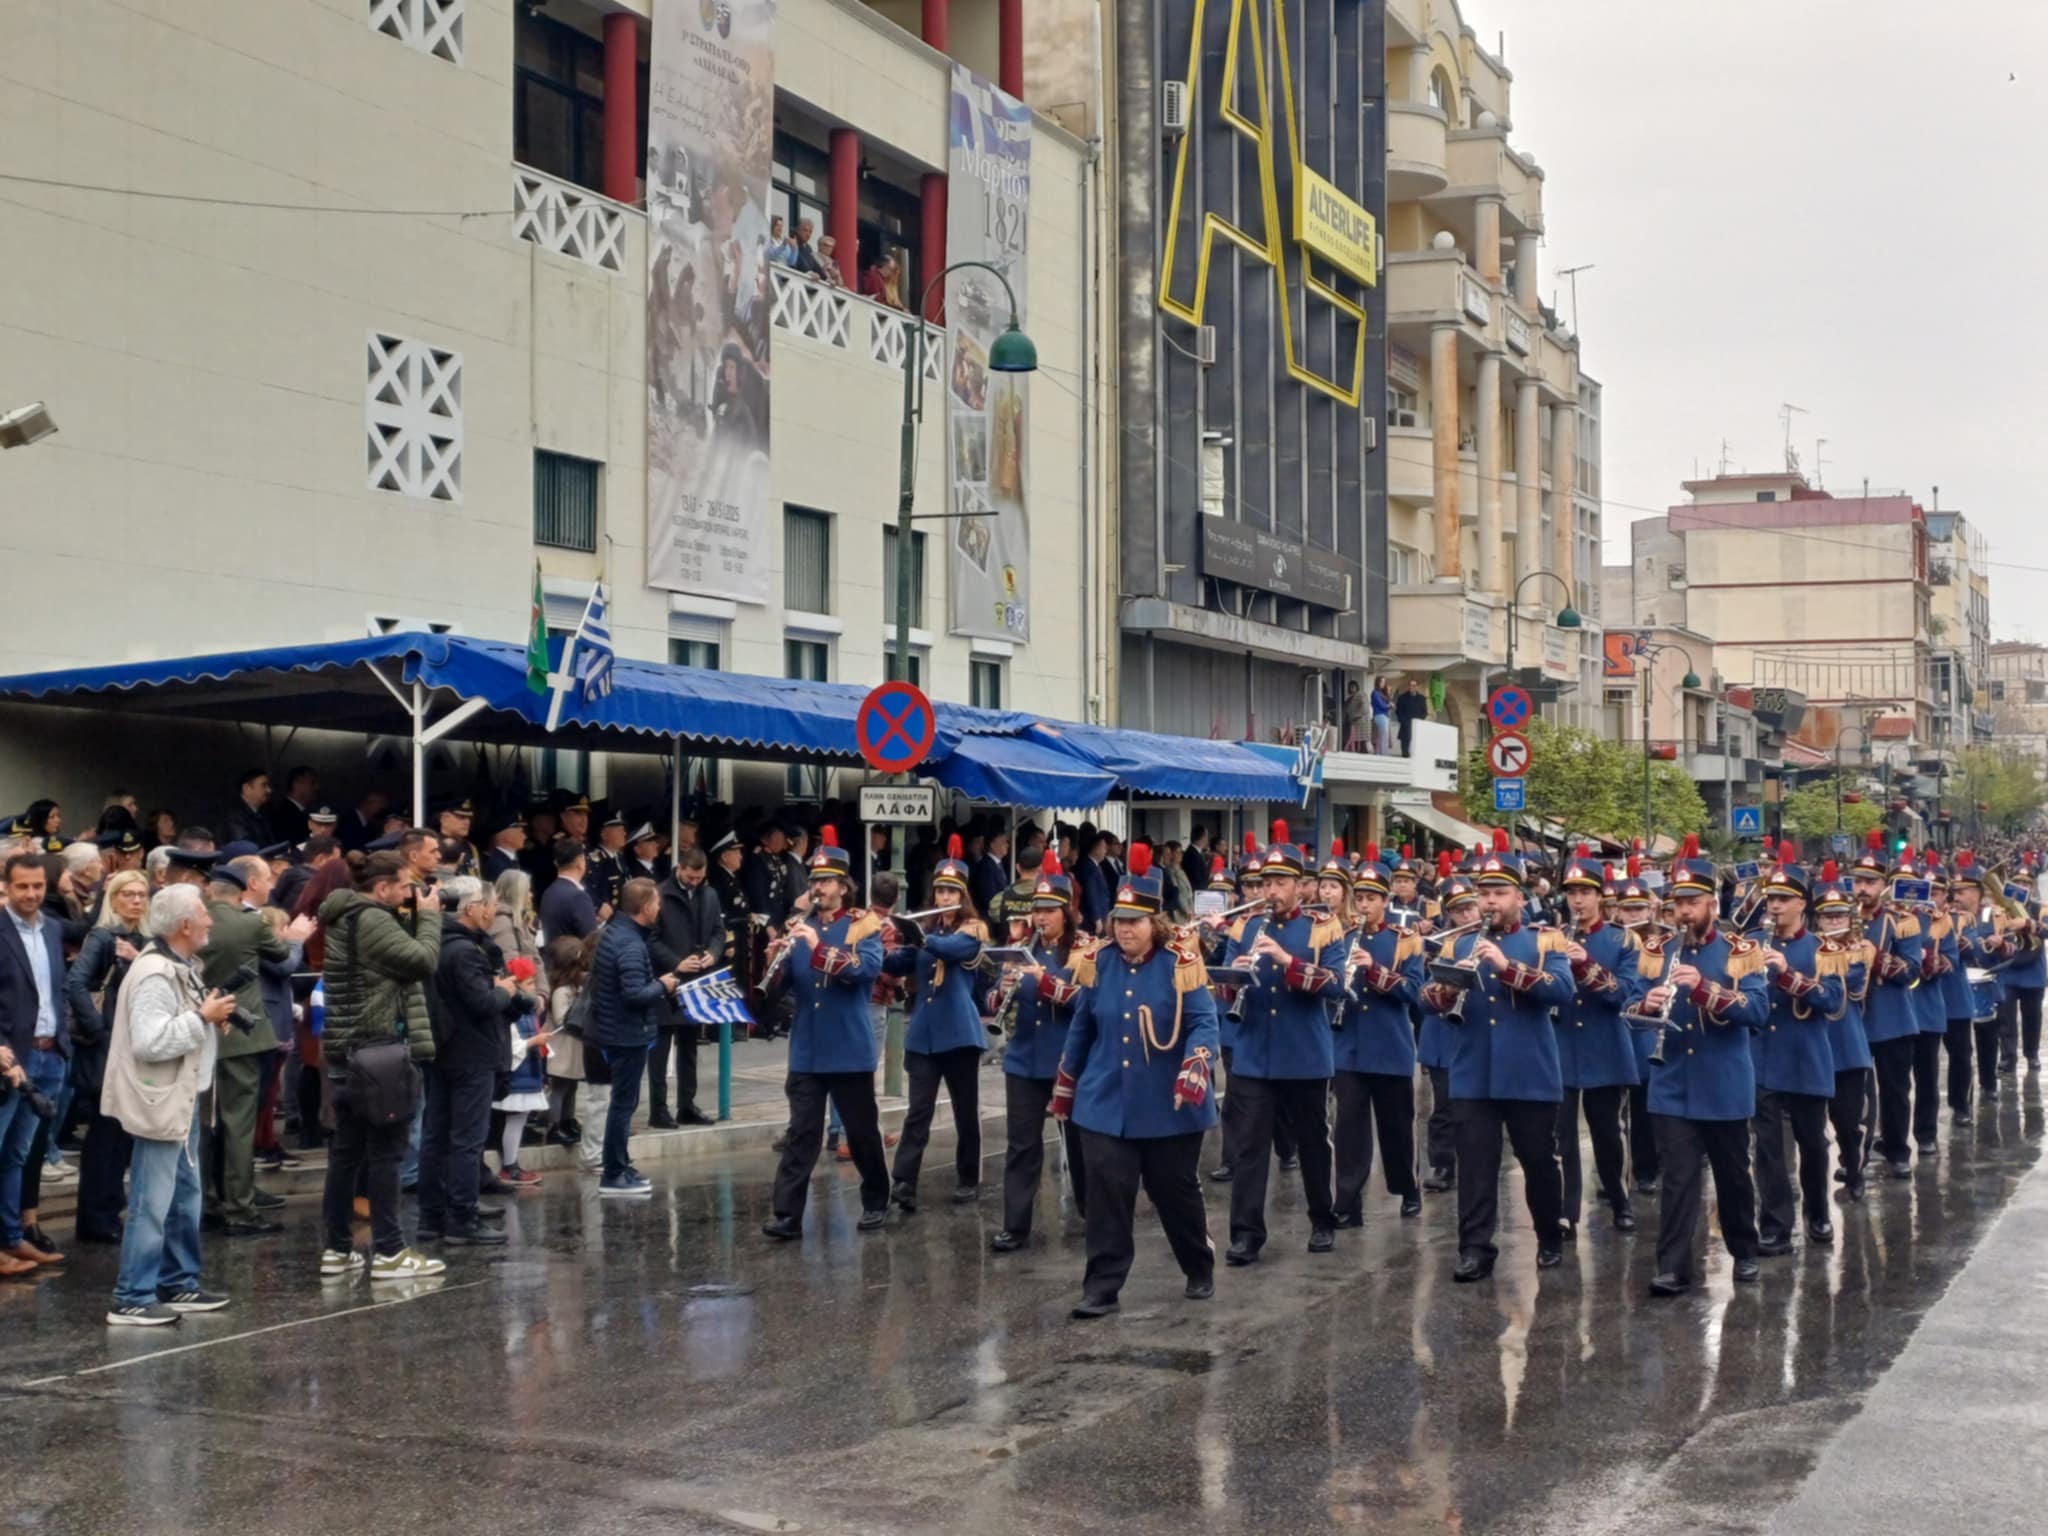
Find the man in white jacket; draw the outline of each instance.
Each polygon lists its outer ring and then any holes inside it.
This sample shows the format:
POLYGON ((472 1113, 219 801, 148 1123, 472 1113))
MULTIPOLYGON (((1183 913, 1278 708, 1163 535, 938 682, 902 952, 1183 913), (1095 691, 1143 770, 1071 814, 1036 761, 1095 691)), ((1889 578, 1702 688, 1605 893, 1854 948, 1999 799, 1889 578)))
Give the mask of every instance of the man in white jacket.
POLYGON ((157 891, 149 903, 148 926, 154 937, 122 983, 110 1036, 101 1110, 118 1121, 132 1138, 130 1206, 122 1240, 120 1270, 107 1323, 119 1326, 175 1325, 183 1313, 215 1311, 229 1304, 226 1296, 205 1291, 200 1284, 200 1092, 212 1082, 218 1038, 230 1028, 235 1001, 231 993, 204 990, 194 958, 206 943, 213 921, 199 888, 180 884, 157 891))

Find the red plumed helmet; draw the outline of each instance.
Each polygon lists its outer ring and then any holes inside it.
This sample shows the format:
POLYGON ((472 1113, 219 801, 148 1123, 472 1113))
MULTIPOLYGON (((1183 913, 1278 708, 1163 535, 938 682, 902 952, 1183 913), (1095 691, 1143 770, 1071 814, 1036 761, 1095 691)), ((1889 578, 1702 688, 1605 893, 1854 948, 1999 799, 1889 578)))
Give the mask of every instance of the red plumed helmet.
POLYGON ((1781 842, 1779 848, 1779 860, 1786 863, 1796 862, 1799 854, 1795 843, 1788 839, 1781 842))
POLYGON ((1632 842, 1633 851, 1639 854, 1643 852, 1645 848, 1644 840, 1640 837, 1635 837, 1632 842))
POLYGON ((1591 852, 1589 843, 1581 842, 1576 847, 1576 856, 1582 858, 1586 858, 1590 857, 1591 852))
POLYGON ((1400 855, 1403 859, 1412 859, 1414 855, 1413 845, 1404 843, 1401 848, 1400 855))
POLYGON ((1044 855, 1041 866, 1041 873, 1045 876, 1058 876, 1064 873, 1057 854, 1056 850, 1048 849, 1044 855))
POLYGON ((1475 842, 1471 850, 1472 856, 1476 859, 1483 859, 1487 850, 1484 842, 1475 842))
POLYGON ((1377 843, 1368 843, 1365 852, 1366 862, 1374 864, 1379 863, 1380 851, 1377 843))
POLYGON ((1333 860, 1342 860, 1345 855, 1345 845, 1342 838, 1334 838, 1331 843, 1330 855, 1333 860))
POLYGON ((1641 872, 1641 856, 1632 852, 1628 857, 1626 867, 1626 872, 1629 878, 1633 879, 1638 877, 1641 872))
POLYGON ((1697 834, 1687 834, 1681 846, 1680 857, 1690 859, 1698 856, 1698 839, 1697 834))
POLYGON ((1867 834, 1866 843, 1867 848, 1872 851, 1881 851, 1883 844, 1883 835, 1881 829, 1874 828, 1867 834))
POLYGON ((1131 844, 1128 857, 1128 868, 1131 876, 1136 877, 1148 874, 1152 866, 1152 851, 1149 845, 1142 842, 1131 844))
POLYGON ((959 833, 949 835, 947 846, 947 858, 956 861, 962 859, 964 847, 963 841, 959 833))
POLYGON ((1831 858, 1823 862, 1821 877, 1823 883, 1831 883, 1837 880, 1839 876, 1839 868, 1836 860, 1831 858))
POLYGON ((1965 870, 1975 867, 1975 854, 1969 850, 1963 850, 1957 853, 1955 860, 1956 868, 1965 870))
POLYGON ((1612 882, 1615 877, 1614 867, 1611 862, 1603 862, 1602 867, 1603 882, 1612 882))
POLYGON ((835 848, 840 847, 837 831, 834 825, 827 823, 821 828, 819 840, 822 847, 835 848))
POLYGON ((1495 853, 1503 853, 1508 851, 1509 845, 1508 835, 1505 829, 1495 828, 1492 833, 1492 848, 1495 853))
POLYGON ((1251 830, 1246 830, 1243 835, 1243 852, 1248 857, 1255 856, 1258 850, 1255 834, 1251 830))
POLYGON ((1288 843, 1290 839, 1288 826, 1286 820, 1276 819, 1271 824, 1271 833, 1270 842, 1275 845, 1288 843))
POLYGON ((1452 874, 1454 867, 1454 861, 1450 852, 1447 850, 1440 852, 1437 861, 1438 879, 1446 879, 1452 874))

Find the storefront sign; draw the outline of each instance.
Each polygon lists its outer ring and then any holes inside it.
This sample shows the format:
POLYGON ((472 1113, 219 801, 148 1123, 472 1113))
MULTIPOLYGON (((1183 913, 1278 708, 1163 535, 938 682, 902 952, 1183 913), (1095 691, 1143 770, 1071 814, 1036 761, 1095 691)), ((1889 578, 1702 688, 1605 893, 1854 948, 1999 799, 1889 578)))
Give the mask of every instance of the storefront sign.
POLYGON ((1202 518, 1202 573, 1336 611, 1349 611, 1355 602, 1357 565, 1325 549, 1307 550, 1300 542, 1223 517, 1202 518))
POLYGON ((1331 182, 1304 166, 1296 170, 1295 234, 1299 244, 1365 285, 1375 285, 1377 276, 1377 232, 1373 214, 1338 191, 1331 182))

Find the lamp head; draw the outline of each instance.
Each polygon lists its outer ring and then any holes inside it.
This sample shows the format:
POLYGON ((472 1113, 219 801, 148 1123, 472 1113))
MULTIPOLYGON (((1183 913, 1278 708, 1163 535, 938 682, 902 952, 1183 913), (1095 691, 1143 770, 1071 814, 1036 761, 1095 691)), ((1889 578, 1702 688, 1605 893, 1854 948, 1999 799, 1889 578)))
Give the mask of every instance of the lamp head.
POLYGON ((989 371, 1008 373, 1026 373, 1038 371, 1038 359, 1035 343, 1022 331, 1014 315, 1005 331, 995 339, 990 348, 988 362, 989 371))

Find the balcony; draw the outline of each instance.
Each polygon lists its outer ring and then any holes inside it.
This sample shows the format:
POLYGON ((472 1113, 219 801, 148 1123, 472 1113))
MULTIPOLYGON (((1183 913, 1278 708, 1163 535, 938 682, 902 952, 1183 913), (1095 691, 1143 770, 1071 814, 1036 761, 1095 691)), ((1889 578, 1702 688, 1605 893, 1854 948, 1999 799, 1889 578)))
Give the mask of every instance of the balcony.
POLYGON ((1438 324, 1457 323, 1475 343, 1485 338, 1496 307, 1493 296, 1458 250, 1433 250, 1388 254, 1387 263, 1389 327, 1412 326, 1424 332, 1438 324))
POLYGON ((1426 507, 1433 502, 1434 483, 1433 435, 1429 425, 1390 426, 1387 435, 1389 452, 1388 475, 1388 496, 1426 507))
POLYGON ((1446 162, 1447 121, 1444 112, 1430 104, 1414 102, 1389 102, 1388 107, 1388 201, 1394 203, 1415 200, 1443 191, 1450 182, 1446 162))
POLYGON ((625 268, 627 218, 640 216, 638 211, 540 171, 515 163, 511 169, 515 236, 603 271, 618 273, 625 268))
POLYGON ((923 331, 923 374, 926 385, 940 383, 944 346, 943 331, 931 325, 918 327, 911 317, 841 288, 836 288, 784 267, 772 268, 774 300, 771 318, 775 329, 865 360, 901 376, 907 339, 913 328, 923 331))
POLYGON ((1505 130, 1497 127, 1452 131, 1446 135, 1445 165, 1450 186, 1439 196, 1447 201, 1494 197, 1503 203, 1503 232, 1539 231, 1543 228, 1542 173, 1533 163, 1515 152, 1507 143, 1505 130))
POLYGON ((1466 664, 1499 665, 1504 656, 1505 638, 1504 612, 1454 580, 1442 580, 1427 585, 1390 589, 1388 600, 1390 648, 1408 667, 1446 670, 1466 664))

